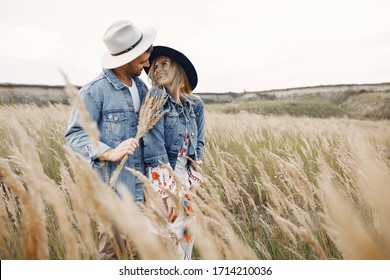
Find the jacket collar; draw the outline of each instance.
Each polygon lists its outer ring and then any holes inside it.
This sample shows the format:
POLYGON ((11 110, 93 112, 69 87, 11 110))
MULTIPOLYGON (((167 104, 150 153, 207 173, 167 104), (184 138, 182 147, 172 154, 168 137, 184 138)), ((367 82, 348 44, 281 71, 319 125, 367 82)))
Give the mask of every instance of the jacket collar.
MULTIPOLYGON (((121 90, 126 87, 117 77, 112 69, 107 69, 103 68, 103 73, 104 75, 107 79, 117 90, 121 90)), ((136 76, 132 76, 132 77, 138 88, 138 86, 140 82, 140 78, 136 76)))

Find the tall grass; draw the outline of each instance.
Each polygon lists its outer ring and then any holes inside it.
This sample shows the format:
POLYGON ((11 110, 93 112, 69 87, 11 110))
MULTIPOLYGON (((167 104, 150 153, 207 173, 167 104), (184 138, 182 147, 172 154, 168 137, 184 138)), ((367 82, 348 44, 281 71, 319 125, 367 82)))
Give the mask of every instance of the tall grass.
MULTIPOLYGON (((205 183, 193 195, 193 226, 196 230, 194 258, 203 259, 390 259, 390 207, 387 201, 390 190, 390 121, 371 121, 340 119, 320 119, 264 116, 244 113, 233 115, 206 111, 206 153, 204 163, 205 183)), ((161 221, 165 219, 162 206, 145 179, 146 205, 140 206, 133 203, 129 194, 123 191, 121 199, 106 185, 101 183, 90 166, 67 149, 62 136, 65 128, 70 108, 64 105, 51 105, 44 107, 22 105, 18 106, 2 106, 0 110, 0 193, 2 200, 0 211, 0 259, 98 259, 97 227, 102 227, 114 243, 114 248, 122 259, 177 259, 175 251, 176 240, 165 231, 161 221), (159 237, 148 232, 150 221, 164 233, 159 237), (111 225, 117 228, 122 238, 117 244, 111 225)))

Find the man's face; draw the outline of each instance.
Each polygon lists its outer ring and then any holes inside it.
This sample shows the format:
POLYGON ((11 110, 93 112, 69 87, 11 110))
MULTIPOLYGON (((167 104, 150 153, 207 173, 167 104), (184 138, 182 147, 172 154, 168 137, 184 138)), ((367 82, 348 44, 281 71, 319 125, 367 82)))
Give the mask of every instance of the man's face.
POLYGON ((146 52, 143 53, 143 54, 134 60, 125 65, 124 69, 128 77, 135 76, 140 76, 142 72, 143 69, 150 66, 149 61, 150 53, 146 52))

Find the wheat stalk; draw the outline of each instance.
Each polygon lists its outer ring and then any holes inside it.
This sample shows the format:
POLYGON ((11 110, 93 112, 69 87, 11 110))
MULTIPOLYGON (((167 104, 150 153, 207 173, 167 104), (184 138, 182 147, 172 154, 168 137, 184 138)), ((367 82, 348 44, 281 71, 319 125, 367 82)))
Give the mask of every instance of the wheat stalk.
MULTIPOLYGON (((150 95, 153 88, 148 91, 143 101, 139 114, 139 120, 137 128, 137 133, 134 139, 138 140, 143 137, 144 134, 148 131, 163 117, 168 110, 161 110, 167 99, 167 95, 164 88, 163 94, 161 96, 157 95, 150 95)), ((109 183, 110 187, 114 185, 124 165, 128 158, 127 154, 121 161, 117 168, 114 171, 110 179, 109 183)))
POLYGON ((91 118, 82 98, 79 93, 78 89, 73 85, 71 83, 68 78, 66 74, 61 71, 61 73, 65 80, 65 89, 67 93, 71 98, 74 105, 78 110, 80 114, 80 124, 91 139, 92 143, 97 147, 99 142, 100 137, 100 133, 97 124, 91 118))

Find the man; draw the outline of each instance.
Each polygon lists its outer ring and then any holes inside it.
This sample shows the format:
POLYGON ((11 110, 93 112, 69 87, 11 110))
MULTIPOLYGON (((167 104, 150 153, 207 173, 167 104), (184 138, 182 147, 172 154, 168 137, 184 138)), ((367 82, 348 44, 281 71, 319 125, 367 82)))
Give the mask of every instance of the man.
MULTIPOLYGON (((152 44, 156 36, 156 30, 151 27, 140 30, 131 22, 126 20, 120 20, 109 26, 102 39, 107 48, 107 52, 102 56, 101 63, 103 67, 102 73, 92 81, 81 88, 80 93, 92 119, 97 123, 100 133, 100 140, 97 148, 92 142, 90 138, 80 125, 79 118, 80 112, 73 107, 65 136, 65 140, 71 149, 88 159, 94 168, 108 184, 113 172, 125 156, 130 156, 124 165, 144 173, 144 168, 142 145, 134 137, 137 131, 138 113, 141 102, 148 90, 143 81, 138 77, 144 68, 149 66, 149 57, 152 51, 152 44)), ((136 177, 129 172, 121 172, 113 187, 116 191, 119 184, 126 186, 137 202, 144 203, 144 197, 142 184, 136 177)))
MULTIPOLYGON (((110 25, 103 37, 103 41, 108 51, 102 56, 101 63, 104 70, 95 79, 81 88, 80 94, 90 115, 92 120, 96 122, 100 133, 100 138, 97 148, 93 143, 91 139, 83 129, 79 121, 80 112, 76 108, 72 109, 67 129, 64 136, 67 143, 72 150, 88 159, 103 180, 108 183, 114 171, 125 156, 130 155, 124 165, 144 173, 145 169, 143 158, 143 145, 134 138, 137 132, 138 116, 141 102, 148 90, 145 84, 139 77, 143 69, 149 66, 149 58, 152 51, 152 45, 157 33, 155 29, 150 27, 139 30, 131 21, 121 20, 110 25)), ((113 187, 116 192, 119 185, 124 185, 130 192, 136 202, 144 203, 144 194, 142 184, 136 177, 129 172, 121 172, 113 187)), ((116 259, 117 257, 103 226, 99 224, 99 259, 116 259)), ((117 244, 120 240, 117 229, 112 227, 117 244)))

